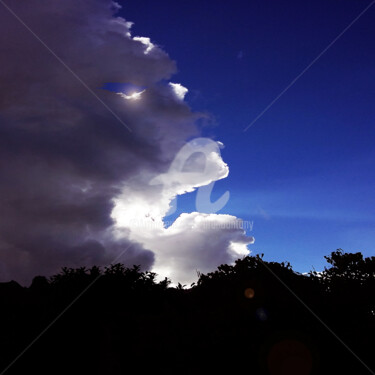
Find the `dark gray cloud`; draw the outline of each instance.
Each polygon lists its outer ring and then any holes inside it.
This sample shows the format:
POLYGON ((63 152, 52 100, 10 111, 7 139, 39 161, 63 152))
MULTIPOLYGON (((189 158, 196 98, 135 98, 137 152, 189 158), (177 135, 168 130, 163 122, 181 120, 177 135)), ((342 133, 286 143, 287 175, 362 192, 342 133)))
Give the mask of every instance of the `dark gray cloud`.
POLYGON ((28 284, 36 274, 51 275, 63 266, 106 265, 115 259, 128 265, 139 264, 144 268, 150 268, 176 281, 191 282, 196 278, 196 269, 208 272, 221 263, 229 262, 248 253, 247 245, 253 242, 238 225, 238 219, 229 215, 207 215, 196 212, 182 215, 166 230, 162 221, 174 197, 227 176, 229 171, 218 152, 210 152, 206 161, 206 172, 192 180, 175 181, 175 174, 169 169, 173 160, 187 140, 199 135, 196 125, 197 120, 208 116, 192 112, 183 99, 187 91, 181 84, 168 82, 176 71, 176 65, 165 52, 147 38, 131 36, 130 23, 116 16, 117 5, 109 0, 9 0, 5 2, 27 27, 20 22, 5 7, 0 9, 0 281, 12 279, 28 284), (107 82, 125 83, 146 89, 136 99, 129 94, 122 95, 102 89, 107 82), (158 176, 165 176, 168 187, 149 184, 158 176))
POLYGON ((139 243, 128 240, 125 233, 120 239, 114 239, 112 218, 113 200, 125 184, 131 184, 142 173, 155 174, 166 170, 174 155, 187 137, 197 134, 194 122, 199 115, 191 113, 187 105, 175 98, 169 86, 165 83, 176 71, 175 63, 157 45, 148 52, 146 44, 130 37, 130 24, 115 16, 116 4, 106 0, 23 1, 7 0, 7 4, 64 63, 131 128, 131 132, 96 98, 5 8, 0 9, 0 271, 0 281, 13 278, 27 284, 35 274, 51 274, 63 266, 106 264, 132 243, 132 246, 120 260, 128 264, 138 263, 150 268, 154 261, 154 254, 139 243), (107 82, 122 82, 147 87, 141 101, 126 101, 117 94, 100 89, 107 82))

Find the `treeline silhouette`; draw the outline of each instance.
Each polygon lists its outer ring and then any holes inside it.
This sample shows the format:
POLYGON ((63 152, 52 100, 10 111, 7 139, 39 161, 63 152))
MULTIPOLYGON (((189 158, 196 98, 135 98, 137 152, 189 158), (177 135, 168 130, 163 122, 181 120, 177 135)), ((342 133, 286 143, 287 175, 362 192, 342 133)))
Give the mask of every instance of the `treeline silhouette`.
POLYGON ((156 273, 141 271, 139 265, 129 269, 118 263, 104 268, 63 268, 60 273, 50 278, 36 276, 30 287, 26 288, 13 281, 0 284, 0 374, 45 374, 152 374, 159 370, 162 374, 270 374, 274 375, 341 374, 370 374, 374 371, 375 297, 375 257, 364 258, 361 253, 345 253, 340 249, 325 257, 329 265, 324 271, 301 274, 294 271, 288 262, 265 262, 262 255, 250 256, 236 261, 234 265, 221 265, 215 272, 199 275, 199 280, 188 288, 180 284, 172 288, 168 279, 157 281, 156 273), (18 358, 25 348, 29 348, 18 358))

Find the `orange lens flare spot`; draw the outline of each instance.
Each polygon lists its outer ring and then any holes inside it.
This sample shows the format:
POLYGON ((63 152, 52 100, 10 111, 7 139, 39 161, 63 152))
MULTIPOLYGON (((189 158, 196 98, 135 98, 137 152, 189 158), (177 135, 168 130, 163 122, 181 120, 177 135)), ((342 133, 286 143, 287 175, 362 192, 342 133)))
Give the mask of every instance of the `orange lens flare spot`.
POLYGON ((250 299, 254 298, 255 294, 255 293, 254 289, 250 288, 246 288, 244 292, 245 298, 250 299))

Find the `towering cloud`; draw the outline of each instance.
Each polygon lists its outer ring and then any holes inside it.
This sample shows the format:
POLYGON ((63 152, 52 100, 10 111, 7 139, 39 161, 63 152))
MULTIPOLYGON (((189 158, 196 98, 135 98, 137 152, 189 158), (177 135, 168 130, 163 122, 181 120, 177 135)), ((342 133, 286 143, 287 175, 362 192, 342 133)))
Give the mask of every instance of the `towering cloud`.
POLYGON ((36 273, 50 275, 62 266, 104 265, 116 259, 128 265, 136 263, 171 276, 178 281, 194 280, 196 268, 204 272, 219 264, 233 259, 239 248, 235 243, 245 246, 253 240, 245 236, 242 230, 202 224, 209 222, 237 221, 238 219, 224 215, 184 214, 171 227, 165 230, 161 221, 174 196, 226 176, 227 170, 219 155, 211 155, 212 175, 190 184, 189 189, 166 190, 150 181, 168 172, 175 156, 189 138, 200 135, 195 123, 201 115, 192 112, 183 100, 186 90, 181 84, 167 83, 176 71, 175 63, 147 37, 131 37, 131 23, 115 15, 119 6, 108 0, 21 1, 7 0, 11 12, 4 7, 0 11, 0 281, 15 279, 27 284, 36 273), (138 92, 121 95, 101 88, 108 82, 125 83, 144 88, 138 92), (160 225, 148 231, 147 226, 135 228, 134 223, 145 217, 152 217, 160 225), (132 218, 133 225, 126 222, 126 217, 132 218), (183 238, 184 246, 178 245, 183 238))

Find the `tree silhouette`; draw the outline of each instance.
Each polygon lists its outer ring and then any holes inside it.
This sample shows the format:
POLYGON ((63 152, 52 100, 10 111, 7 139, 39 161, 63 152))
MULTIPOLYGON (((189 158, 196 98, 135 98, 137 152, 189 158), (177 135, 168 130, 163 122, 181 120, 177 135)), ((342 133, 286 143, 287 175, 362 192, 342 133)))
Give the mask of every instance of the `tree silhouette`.
POLYGON ((249 256, 238 260, 232 265, 221 265, 213 272, 199 275, 198 281, 189 288, 181 284, 171 288, 169 279, 159 281, 155 273, 141 270, 137 265, 129 268, 119 263, 102 268, 97 267, 63 268, 61 272, 49 278, 37 275, 29 288, 24 288, 14 282, 0 283, 0 330, 0 368, 4 368, 81 293, 85 291, 15 363, 6 373, 17 374, 33 371, 40 373, 107 374, 124 374, 136 367, 139 374, 161 370, 165 373, 242 373, 245 366, 250 374, 325 374, 348 373, 365 374, 371 372, 344 346, 347 345, 368 367, 373 367, 373 345, 375 313, 374 287, 375 265, 374 257, 364 258, 361 253, 346 253, 340 249, 325 257, 329 265, 321 272, 312 271, 307 274, 296 273, 288 262, 265 262, 263 255, 249 256))

